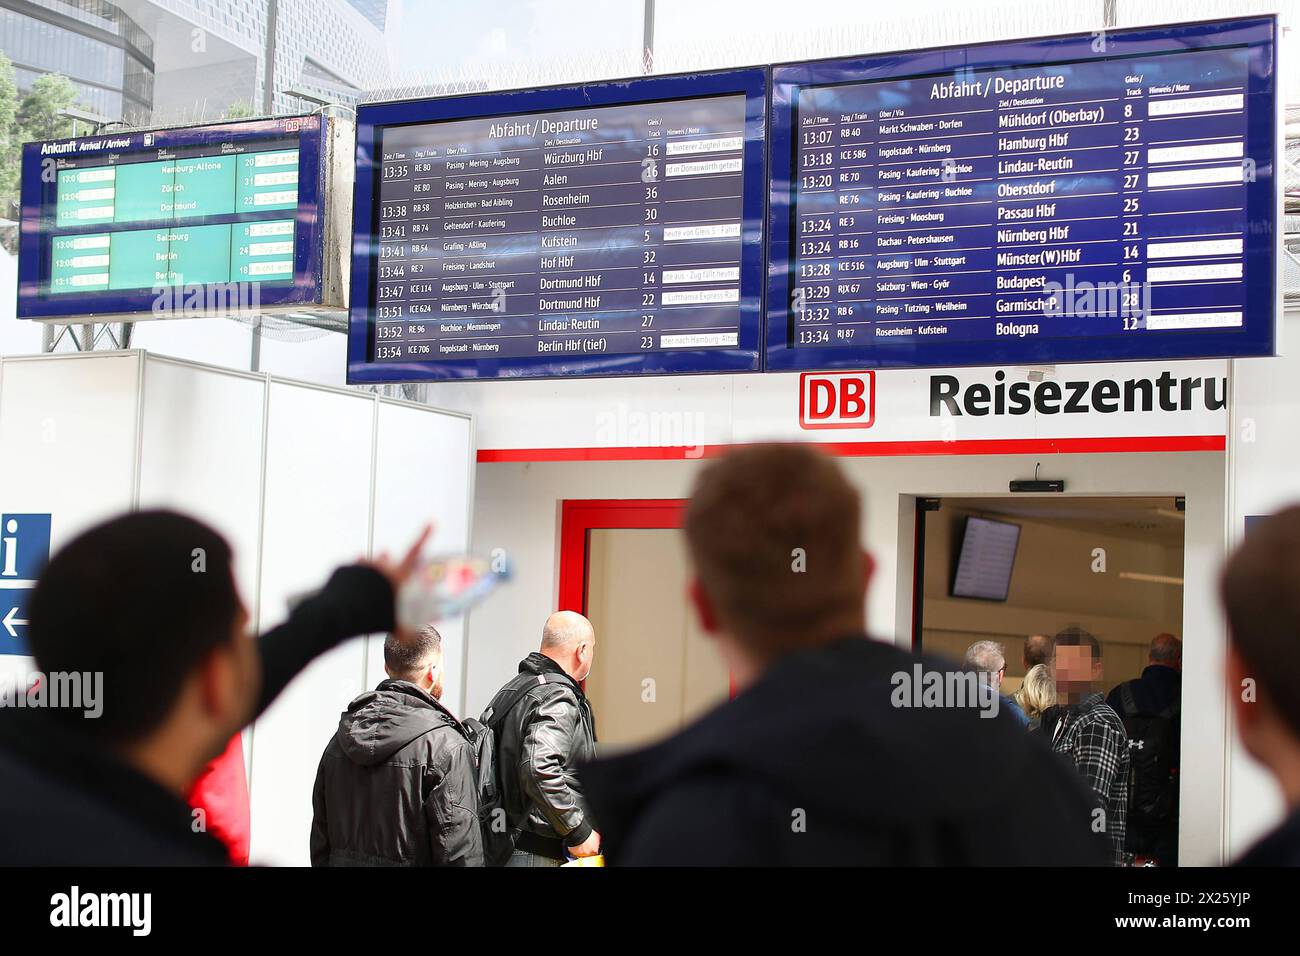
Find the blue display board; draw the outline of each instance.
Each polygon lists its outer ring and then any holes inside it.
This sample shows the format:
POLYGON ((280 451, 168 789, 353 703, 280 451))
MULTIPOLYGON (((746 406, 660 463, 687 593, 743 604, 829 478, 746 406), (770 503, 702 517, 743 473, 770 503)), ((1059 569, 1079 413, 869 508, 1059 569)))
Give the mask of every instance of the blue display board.
POLYGON ((152 131, 112 131, 89 137, 25 144, 22 159, 22 208, 17 315, 21 318, 67 319, 144 313, 198 315, 319 302, 323 247, 321 117, 311 115, 152 131))
POLYGON ((1276 19, 1263 17, 997 43, 777 66, 772 69, 771 175, 766 367, 773 370, 1015 364, 1273 355, 1278 301, 1279 202, 1277 178, 1276 19))
POLYGON ((766 69, 750 69, 361 106, 359 110, 348 378, 350 382, 743 371, 760 368, 764 259, 766 69))

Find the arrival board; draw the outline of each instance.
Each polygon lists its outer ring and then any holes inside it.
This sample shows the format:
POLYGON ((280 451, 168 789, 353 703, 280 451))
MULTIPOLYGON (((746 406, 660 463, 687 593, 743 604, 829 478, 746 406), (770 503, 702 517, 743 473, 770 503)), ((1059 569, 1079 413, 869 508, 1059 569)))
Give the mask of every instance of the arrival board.
POLYGON ((587 94, 565 97, 581 106, 385 126, 376 135, 368 283, 353 284, 365 296, 366 364, 377 377, 611 374, 652 370, 751 370, 758 367, 761 284, 762 171, 761 162, 762 73, 754 70, 748 86, 731 82, 731 92, 719 92, 716 76, 695 90, 702 95, 590 106, 587 94))
POLYGON ((206 302, 205 289, 245 289, 239 300, 259 305, 292 300, 298 278, 315 283, 303 254, 314 228, 319 117, 299 117, 174 130, 110 133, 95 137, 29 144, 24 158, 25 194, 39 200, 24 206, 20 315, 37 317, 151 310, 159 301, 183 301, 187 289, 206 302), (306 214, 299 215, 303 195, 313 197, 306 214))
POLYGON ((1276 307, 1277 200, 1275 190, 1274 19, 1146 29, 774 68, 772 286, 769 291, 768 368, 927 366, 1273 354, 1276 307))

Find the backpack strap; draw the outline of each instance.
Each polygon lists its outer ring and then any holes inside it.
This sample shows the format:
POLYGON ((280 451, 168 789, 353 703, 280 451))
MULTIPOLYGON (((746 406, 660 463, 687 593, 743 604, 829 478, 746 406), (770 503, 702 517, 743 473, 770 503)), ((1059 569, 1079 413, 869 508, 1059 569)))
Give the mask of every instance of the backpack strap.
POLYGON ((1181 715, 1181 694, 1172 700, 1158 716, 1168 720, 1173 720, 1181 715))
POLYGON ((1134 716, 1139 713, 1138 706, 1133 691, 1131 681, 1127 681, 1120 685, 1120 695, 1121 701, 1125 710, 1125 716, 1134 716))
POLYGON ((535 681, 531 678, 526 681, 507 698, 499 709, 489 706, 482 715, 482 723, 493 730, 504 718, 527 694, 534 686, 547 683, 545 674, 537 674, 535 681))

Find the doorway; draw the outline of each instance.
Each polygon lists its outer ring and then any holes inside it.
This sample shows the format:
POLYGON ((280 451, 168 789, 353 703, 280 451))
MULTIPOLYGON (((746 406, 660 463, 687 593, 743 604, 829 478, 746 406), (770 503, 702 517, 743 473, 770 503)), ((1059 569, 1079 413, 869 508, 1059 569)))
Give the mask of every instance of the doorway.
POLYGON ((970 643, 990 639, 1007 645, 1007 693, 1016 691, 1024 674, 1022 654, 1025 637, 1031 634, 1052 634, 1072 624, 1090 630, 1102 642, 1106 689, 1142 675, 1150 642, 1160 632, 1182 637, 1185 514, 1180 497, 1027 498, 1010 496, 930 499, 918 500, 917 617, 913 638, 916 649, 960 661, 970 643))
POLYGON ((1186 514, 1182 497, 1008 497, 917 499, 914 644, 917 649, 962 665, 969 649, 973 661, 1005 660, 1002 691, 1022 707, 1031 725, 1058 726, 1050 637, 1067 628, 1078 627, 1094 635, 1101 647, 1102 679, 1096 687, 1125 722, 1129 757, 1127 849, 1141 862, 1177 865, 1180 792, 1183 602, 1186 514), (1018 694, 1033 663, 1025 648, 1030 635, 1045 635, 1042 666, 1033 667, 1029 686, 1018 694))
POLYGON ((700 631, 686 598, 687 560, 681 526, 683 500, 565 501, 562 508, 560 572, 560 608, 580 611, 592 621, 598 639, 595 662, 585 687, 596 717, 600 752, 608 753, 654 742, 672 734, 730 696, 730 677, 707 635, 700 631))

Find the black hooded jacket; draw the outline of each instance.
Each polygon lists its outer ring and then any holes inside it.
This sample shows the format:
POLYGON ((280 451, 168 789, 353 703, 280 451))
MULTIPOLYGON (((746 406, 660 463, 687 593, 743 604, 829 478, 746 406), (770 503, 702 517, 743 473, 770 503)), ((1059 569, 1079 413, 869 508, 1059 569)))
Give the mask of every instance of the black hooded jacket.
MULTIPOLYGON (((973 708, 896 706, 899 673, 911 677, 920 658, 879 642, 854 637, 780 659, 753 686, 669 740, 645 750, 598 761, 579 771, 608 862, 614 865, 964 865, 1105 864, 1106 843, 1090 831, 1090 805, 1079 781, 1005 711, 990 720, 973 708)), ((949 670, 951 666, 924 660, 927 670, 949 670)))
POLYGON ((374 690, 358 696, 341 715, 338 730, 323 752, 314 788, 310 846, 312 866, 479 866, 484 862, 479 821, 474 750, 459 722, 440 702, 417 686, 402 680, 385 680, 374 690))

